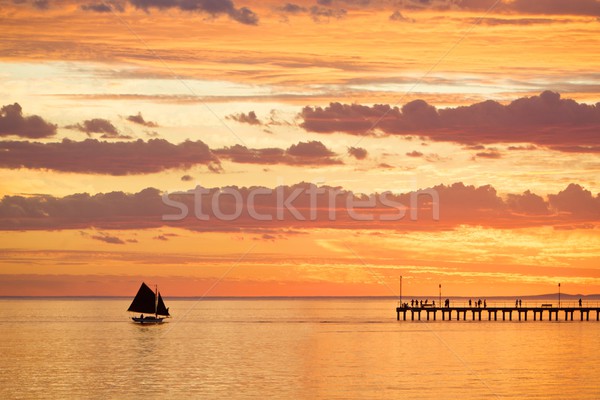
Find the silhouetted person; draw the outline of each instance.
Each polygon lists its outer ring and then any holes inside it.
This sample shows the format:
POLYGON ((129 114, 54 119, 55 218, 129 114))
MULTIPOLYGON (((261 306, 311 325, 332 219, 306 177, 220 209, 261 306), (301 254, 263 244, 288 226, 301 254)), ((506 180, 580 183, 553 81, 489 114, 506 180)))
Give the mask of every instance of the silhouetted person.
POLYGON ((487 308, 487 304, 485 299, 483 302, 484 308, 487 308))
POLYGON ((420 302, 420 306, 422 309, 423 305, 423 300, 421 300, 420 302))
POLYGON ((581 309, 582 305, 582 300, 580 297, 579 302, 579 306, 581 309))
POLYGON ((435 300, 433 300, 432 303, 432 307, 436 308, 435 307, 435 300))
POLYGON ((414 305, 414 299, 411 299, 411 307, 415 306, 414 305))
POLYGON ((518 308, 519 304, 519 300, 517 299, 515 302, 515 307, 518 308))
POLYGON ((468 303, 469 305, 470 308, 472 305, 472 301, 470 298, 468 303))
POLYGON ((482 299, 479 299, 477 304, 478 308, 481 308, 482 301, 480 300, 482 299))
POLYGON ((519 308, 523 307, 522 306, 522 301, 523 300, 519 299, 519 308))

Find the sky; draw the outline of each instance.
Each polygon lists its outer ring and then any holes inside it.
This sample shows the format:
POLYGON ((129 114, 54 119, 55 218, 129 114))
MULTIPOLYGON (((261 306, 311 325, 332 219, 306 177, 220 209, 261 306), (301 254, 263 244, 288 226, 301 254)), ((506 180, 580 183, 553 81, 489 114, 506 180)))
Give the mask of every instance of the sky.
POLYGON ((401 275, 403 296, 438 295, 439 285, 447 296, 505 296, 556 293, 593 294, 600 290, 600 0, 309 0, 276 1, 202 0, 6 0, 0 6, 0 226, 0 296, 133 296, 141 281, 159 285, 163 296, 398 296, 401 275))

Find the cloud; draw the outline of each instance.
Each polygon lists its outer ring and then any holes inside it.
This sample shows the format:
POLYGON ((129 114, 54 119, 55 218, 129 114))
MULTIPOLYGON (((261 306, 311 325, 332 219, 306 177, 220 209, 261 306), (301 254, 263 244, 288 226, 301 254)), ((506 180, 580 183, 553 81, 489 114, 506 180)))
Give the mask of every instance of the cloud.
POLYGON ((206 144, 201 141, 186 141, 179 144, 173 144, 161 139, 151 139, 146 142, 142 140, 123 142, 109 142, 90 139, 79 142, 66 139, 60 142, 46 143, 19 141, 6 141, 0 142, 0 150, 2 154, 0 161, 0 167, 13 169, 18 168, 45 169, 66 172, 117 175, 142 174, 154 173, 170 169, 186 169, 196 165, 205 165, 214 169, 220 169, 219 161, 206 144))
POLYGON ((35 0, 31 3, 35 6, 34 7, 41 10, 45 10, 49 8, 49 4, 48 0, 35 0))
POLYGON ((313 6, 309 8, 309 13, 311 17, 315 22, 319 22, 323 19, 327 19, 334 18, 339 19, 345 16, 348 12, 344 9, 335 9, 317 6, 313 6))
POLYGON ((45 121, 39 116, 35 115, 24 117, 22 111, 22 107, 17 103, 6 105, 0 109, 0 136, 7 136, 12 135, 27 138, 40 138, 49 137, 55 135, 57 126, 45 121))
POLYGON ((108 4, 104 3, 88 3, 90 4, 85 4, 81 6, 81 9, 85 11, 91 11, 101 13, 107 13, 112 11, 111 7, 108 4))
POLYGON ((252 25, 257 25, 259 18, 253 11, 245 7, 237 8, 231 0, 128 0, 134 7, 148 11, 149 9, 154 8, 161 10, 176 8, 182 11, 191 12, 202 12, 213 16, 226 15, 232 19, 243 24, 252 25))
POLYGON ((249 113, 245 114, 246 113, 233 114, 226 117, 228 119, 234 120, 241 123, 244 123, 252 125, 262 125, 262 123, 257 117, 254 111, 250 111, 249 113))
POLYGON ((286 3, 286 4, 278 8, 278 10, 284 13, 289 14, 298 14, 307 12, 307 10, 305 7, 292 3, 286 3))
POLYGON ((536 150, 537 148, 537 147, 532 145, 529 145, 525 146, 509 146, 508 145, 507 150, 512 151, 532 150, 536 150))
POLYGON ((400 11, 396 10, 389 16, 389 18, 391 21, 402 22, 414 22, 414 20, 410 18, 406 18, 400 11))
POLYGON ((509 194, 507 198, 507 204, 514 212, 518 213, 534 215, 546 214, 550 214, 548 203, 541 196, 531 193, 529 190, 519 195, 509 194))
POLYGON ((405 156, 417 158, 423 156, 423 153, 415 150, 412 151, 405 154, 407 155, 405 156))
POLYGON ((154 122, 145 120, 142 115, 139 111, 137 115, 131 115, 126 117, 126 120, 143 126, 150 127, 158 127, 158 124, 154 122))
POLYGON ((491 26, 515 25, 520 26, 536 25, 545 24, 568 23, 574 22, 574 20, 568 19, 537 18, 478 18, 470 20, 474 24, 481 24, 491 26))
POLYGON ((385 169, 394 169, 394 166, 391 165, 387 163, 380 163, 379 165, 378 163, 378 168, 385 169))
POLYGON ((194 178, 192 176, 185 174, 187 175, 183 175, 180 179, 182 180, 180 181, 187 182, 192 181, 194 178))
POLYGON ((551 207, 578 217, 587 217, 597 221, 600 220, 600 195, 594 197, 591 192, 585 189, 581 186, 577 184, 570 184, 566 189, 555 195, 550 195, 548 196, 551 207))
POLYGON ((221 158, 230 160, 237 163, 273 165, 271 164, 300 165, 329 165, 342 163, 339 159, 333 158, 337 155, 330 150, 322 143, 318 141, 308 141, 292 145, 287 149, 273 148, 251 149, 241 145, 236 145, 214 150, 214 153, 221 158))
MULTIPOLYGON (((553 0, 538 0, 534 1, 524 0, 516 0, 509 2, 504 0, 503 4, 509 11, 513 11, 530 14, 555 15, 574 15, 593 16, 597 17, 600 16, 600 1, 596 0, 571 0, 567 1, 553 0)), ((467 0, 462 1, 467 3, 467 0)))
POLYGON ((363 148, 359 147, 349 147, 348 149, 348 153, 351 157, 352 156, 358 160, 362 160, 366 158, 368 154, 367 150, 363 148))
POLYGON ((93 118, 95 119, 86 120, 81 123, 74 125, 69 125, 65 128, 71 129, 75 129, 86 133, 89 137, 92 134, 101 133, 101 138, 110 139, 131 139, 131 136, 125 135, 121 135, 117 128, 108 120, 100 118, 93 118))
POLYGON ((104 235, 92 235, 91 237, 92 239, 102 241, 106 243, 113 244, 125 244, 125 241, 115 236, 107 235, 102 234, 104 235))
MULTIPOLYGON (((61 197, 47 195, 23 196, 5 196, 0 201, 0 230, 113 229, 119 230, 153 228, 168 226, 197 231, 241 231, 265 233, 270 230, 316 228, 347 229, 383 229, 403 231, 452 229, 465 225, 495 228, 512 228, 546 226, 597 226, 600 221, 600 195, 595 196, 577 184, 572 184, 559 193, 549 195, 546 202, 542 197, 528 191, 522 194, 510 194, 502 198, 491 185, 476 187, 459 182, 451 185, 439 185, 423 191, 397 194, 387 193, 357 194, 338 187, 320 186, 304 183, 276 188, 252 187, 203 188, 169 194, 169 203, 164 203, 160 190, 148 188, 136 193, 112 192, 93 195, 82 193, 61 197), (439 197, 439 221, 434 218, 434 194, 439 197), (254 212, 271 218, 258 219, 251 214, 248 205, 251 197, 254 212), (373 214, 375 218, 364 220, 356 219, 353 213, 360 215, 373 214), (404 211, 403 218, 385 221, 380 216, 397 216, 404 211), (188 212, 186 217, 170 219, 164 216, 178 216, 184 207, 188 212), (217 214, 231 216, 239 210, 239 215, 230 219, 217 218, 217 214), (281 199, 289 199, 288 206, 281 208, 281 199), (240 202, 236 201, 233 192, 238 194, 240 202), (356 206, 348 208, 349 200, 356 206)), ((103 232, 94 239, 112 243, 120 243, 103 232)), ((168 239, 168 234, 161 235, 165 237, 156 240, 168 239)))
POLYGON ((567 1, 557 0, 499 0, 442 0, 438 1, 432 0, 406 0, 401 3, 408 9, 422 9, 431 8, 443 11, 448 11, 454 9, 479 12, 490 12, 506 14, 561 15, 590 16, 600 16, 600 1, 596 0, 571 0, 567 1))
POLYGON ((493 159, 499 159, 503 156, 502 155, 498 150, 494 149, 489 149, 489 150, 481 152, 476 153, 474 157, 493 159))
MULTIPOLYGON (((0 141, 0 168, 16 169, 21 168, 53 170, 63 172, 116 175, 126 175, 155 173, 171 169, 188 169, 197 165, 204 165, 211 171, 217 173, 222 171, 220 159, 226 159, 237 163, 270 165, 277 164, 311 166, 342 164, 336 154, 319 141, 299 142, 286 149, 272 148, 252 149, 239 145, 212 150, 202 141, 186 141, 175 145, 163 139, 155 139, 118 142, 100 141, 96 139, 88 139, 80 142, 64 139, 60 142, 46 143, 23 141, 0 141)), ((192 179, 188 175, 184 175, 181 180, 192 179)))
POLYGON ((308 131, 322 133, 343 132, 354 135, 375 135, 377 131, 387 135, 421 136, 434 141, 452 142, 467 145, 477 145, 499 143, 525 143, 548 147, 560 151, 600 152, 600 103, 593 105, 582 104, 570 99, 561 99, 559 94, 546 90, 538 96, 520 98, 506 105, 490 100, 468 106, 438 109, 422 100, 417 100, 407 103, 401 108, 378 104, 371 106, 352 104, 331 103, 326 107, 304 107, 299 115, 302 120, 301 127, 308 131))

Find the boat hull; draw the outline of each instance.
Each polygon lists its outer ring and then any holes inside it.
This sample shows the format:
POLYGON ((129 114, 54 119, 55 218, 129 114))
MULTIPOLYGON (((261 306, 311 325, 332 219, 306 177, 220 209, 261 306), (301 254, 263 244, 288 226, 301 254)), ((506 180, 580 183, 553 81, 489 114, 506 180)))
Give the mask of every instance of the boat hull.
POLYGON ((146 317, 142 318, 138 317, 132 317, 133 322, 141 324, 162 324, 164 319, 165 318, 153 317, 146 317))

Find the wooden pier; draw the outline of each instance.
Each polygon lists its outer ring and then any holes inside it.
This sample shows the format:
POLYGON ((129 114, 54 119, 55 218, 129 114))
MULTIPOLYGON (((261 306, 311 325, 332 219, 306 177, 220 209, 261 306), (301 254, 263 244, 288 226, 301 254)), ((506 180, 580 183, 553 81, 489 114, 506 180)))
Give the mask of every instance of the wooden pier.
POLYGON ((590 321, 590 313, 595 313, 595 320, 600 322, 600 307, 549 307, 545 306, 527 307, 470 307, 465 306, 449 307, 418 307, 404 306, 396 308, 397 316, 397 320, 407 320, 407 314, 409 314, 411 320, 421 320, 423 316, 427 320, 436 320, 439 312, 442 320, 452 320, 453 316, 457 320, 467 320, 467 316, 471 317, 470 320, 477 321, 481 321, 483 313, 483 320, 492 321, 497 321, 500 315, 503 321, 507 320, 512 321, 514 316, 515 320, 522 321, 527 321, 528 317, 533 317, 533 321, 542 321, 546 315, 547 320, 553 320, 558 321, 560 317, 564 316, 565 321, 574 321, 574 313, 578 316, 580 321, 590 321))

